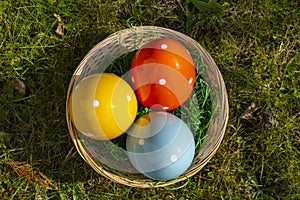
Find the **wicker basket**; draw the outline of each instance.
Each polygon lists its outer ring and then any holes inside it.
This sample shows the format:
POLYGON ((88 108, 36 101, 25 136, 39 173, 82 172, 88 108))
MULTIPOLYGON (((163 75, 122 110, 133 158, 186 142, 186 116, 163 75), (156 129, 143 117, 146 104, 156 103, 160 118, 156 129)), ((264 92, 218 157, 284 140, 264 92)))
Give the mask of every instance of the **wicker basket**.
POLYGON ((140 187, 144 188, 155 187, 163 187, 185 180, 199 172, 208 162, 216 152, 223 138, 228 118, 228 103, 226 89, 221 73, 213 60, 203 47, 189 37, 178 32, 165 28, 150 26, 142 26, 127 29, 114 33, 98 44, 89 52, 78 66, 71 79, 67 95, 66 104, 67 113, 66 114, 69 131, 75 146, 82 157, 93 169, 103 176, 108 178, 116 182, 134 187, 140 187), (146 43, 159 38, 170 38, 181 42, 190 51, 195 63, 200 63, 196 68, 197 72, 210 87, 210 97, 212 105, 212 117, 204 139, 200 149, 196 151, 192 164, 186 172, 178 178, 167 181, 162 181, 150 180, 134 170, 127 159, 125 150, 114 146, 110 141, 94 141, 86 137, 77 130, 70 119, 70 115, 68 107, 69 98, 74 86, 85 77, 95 73, 101 73, 116 59, 125 54, 137 50, 146 43), (116 157, 120 158, 116 162, 116 157), (122 166, 121 170, 117 167, 122 166))

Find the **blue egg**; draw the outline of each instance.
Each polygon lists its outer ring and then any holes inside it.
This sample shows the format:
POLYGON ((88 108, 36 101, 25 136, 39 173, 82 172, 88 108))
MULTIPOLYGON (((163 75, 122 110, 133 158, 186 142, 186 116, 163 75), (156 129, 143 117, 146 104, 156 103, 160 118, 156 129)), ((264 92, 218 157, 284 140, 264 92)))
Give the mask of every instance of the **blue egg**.
POLYGON ((139 172, 150 178, 160 180, 168 180, 176 178, 185 172, 191 164, 193 160, 195 152, 195 144, 193 134, 185 123, 179 118, 167 112, 151 112, 140 117, 132 127, 127 132, 128 134, 126 142, 126 147, 129 159, 138 172, 139 172))

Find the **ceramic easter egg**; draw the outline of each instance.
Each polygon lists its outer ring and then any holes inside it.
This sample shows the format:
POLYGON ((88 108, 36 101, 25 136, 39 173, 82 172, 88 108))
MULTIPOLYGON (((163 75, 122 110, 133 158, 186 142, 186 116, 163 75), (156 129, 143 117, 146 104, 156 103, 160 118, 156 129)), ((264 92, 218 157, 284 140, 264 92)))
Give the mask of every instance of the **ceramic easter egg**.
POLYGON ((76 128, 85 135, 93 139, 100 140, 112 139, 118 137, 128 129, 135 119, 137 111, 137 100, 133 90, 127 82, 121 78, 113 74, 105 73, 100 73, 91 75, 85 78, 78 83, 73 90, 70 98, 69 107, 72 120, 76 128))
POLYGON ((137 52, 132 60, 130 73, 132 85, 133 85, 138 99, 144 106, 161 110, 171 110, 178 107, 187 100, 193 89, 196 74, 193 60, 188 50, 180 43, 174 40, 166 38, 162 38, 153 41, 145 45, 139 50, 137 52))
POLYGON ((129 158, 132 164, 136 169, 138 171, 148 177, 159 180, 168 180, 176 178, 185 172, 190 165, 194 157, 195 149, 195 144, 193 134, 185 123, 176 116, 166 112, 151 112, 140 117, 132 127, 127 132, 128 134, 126 142, 126 147, 129 158))

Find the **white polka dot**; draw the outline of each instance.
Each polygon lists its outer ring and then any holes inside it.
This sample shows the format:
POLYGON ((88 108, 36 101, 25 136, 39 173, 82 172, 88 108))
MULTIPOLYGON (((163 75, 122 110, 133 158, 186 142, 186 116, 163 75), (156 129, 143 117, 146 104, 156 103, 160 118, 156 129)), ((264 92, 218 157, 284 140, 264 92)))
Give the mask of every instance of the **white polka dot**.
POLYGON ((177 161, 178 158, 177 157, 175 154, 172 154, 170 157, 171 162, 173 162, 177 161))
POLYGON ((168 45, 166 44, 162 44, 161 47, 163 49, 167 49, 168 47, 168 45))
POLYGON ((87 135, 91 137, 96 136, 92 133, 87 133, 87 135))
POLYGON ((159 82, 160 85, 165 85, 167 81, 164 79, 160 79, 159 82))
POLYGON ((179 64, 177 61, 175 64, 178 68, 179 64))
POLYGON ((189 84, 191 84, 193 82, 193 78, 191 77, 189 80, 189 84))
POLYGON ((131 101, 131 97, 128 93, 126 96, 126 97, 128 101, 131 101))
POLYGON ((139 139, 138 143, 140 144, 138 145, 144 145, 144 139, 139 139))
POLYGON ((100 104, 101 103, 97 100, 93 100, 92 104, 94 108, 95 107, 98 107, 100 104))
POLYGON ((113 104, 111 104, 111 108, 115 108, 115 105, 113 104))
POLYGON ((168 106, 164 106, 163 109, 166 110, 170 108, 168 106))

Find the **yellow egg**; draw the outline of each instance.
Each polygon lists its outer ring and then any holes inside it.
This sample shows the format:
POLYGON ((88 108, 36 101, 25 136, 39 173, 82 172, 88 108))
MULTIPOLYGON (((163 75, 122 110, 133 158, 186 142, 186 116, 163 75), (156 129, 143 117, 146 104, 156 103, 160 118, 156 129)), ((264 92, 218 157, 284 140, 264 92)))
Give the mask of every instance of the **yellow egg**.
POLYGON ((83 79, 74 88, 71 95, 69 103, 69 111, 74 124, 77 129, 88 137, 98 140, 104 140, 116 138, 126 131, 131 125, 136 117, 137 109, 137 100, 133 90, 125 80, 113 74, 105 73, 98 74, 94 74, 83 79))

